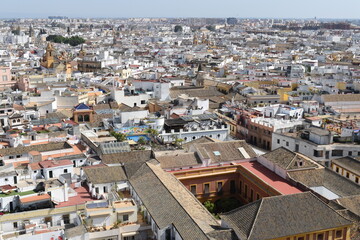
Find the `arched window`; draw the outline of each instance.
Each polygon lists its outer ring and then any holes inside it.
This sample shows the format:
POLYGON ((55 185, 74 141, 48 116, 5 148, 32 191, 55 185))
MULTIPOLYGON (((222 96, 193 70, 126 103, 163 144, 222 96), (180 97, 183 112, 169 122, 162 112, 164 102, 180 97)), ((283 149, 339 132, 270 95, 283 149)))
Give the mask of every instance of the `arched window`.
POLYGON ((84 115, 84 122, 89 122, 90 120, 89 115, 84 115))
POLYGON ((83 115, 78 115, 78 122, 83 122, 84 120, 83 115))

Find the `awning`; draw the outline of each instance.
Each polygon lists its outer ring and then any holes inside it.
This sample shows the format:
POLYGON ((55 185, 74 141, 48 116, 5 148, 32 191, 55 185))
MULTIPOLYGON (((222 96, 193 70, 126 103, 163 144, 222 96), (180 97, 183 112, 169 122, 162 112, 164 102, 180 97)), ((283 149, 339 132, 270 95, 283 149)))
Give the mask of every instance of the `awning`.
POLYGON ((138 232, 128 232, 126 233, 122 233, 122 237, 125 237, 134 236, 138 234, 138 232))
POLYGON ((93 212, 95 213, 90 212, 88 213, 90 217, 96 217, 103 216, 107 216, 111 214, 110 212, 93 212))

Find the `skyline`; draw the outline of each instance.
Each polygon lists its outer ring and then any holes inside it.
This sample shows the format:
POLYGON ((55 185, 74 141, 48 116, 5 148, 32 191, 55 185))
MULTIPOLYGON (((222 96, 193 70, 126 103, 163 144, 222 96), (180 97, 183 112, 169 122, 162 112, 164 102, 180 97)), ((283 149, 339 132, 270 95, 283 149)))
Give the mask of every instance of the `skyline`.
POLYGON ((298 5, 290 4, 285 0, 265 1, 267 0, 245 1, 224 0, 220 3, 225 7, 219 9, 219 2, 212 0, 205 1, 201 0, 195 2, 188 0, 177 2, 173 0, 168 1, 162 0, 154 0, 152 1, 140 0, 136 2, 126 2, 110 0, 75 0, 77 1, 64 0, 59 3, 55 3, 55 1, 35 0, 30 1, 20 0, 3 3, 3 7, 0 11, 1 18, 46 18, 49 16, 66 16, 70 18, 134 18, 138 17, 151 18, 163 17, 166 18, 223 18, 227 17, 246 18, 257 18, 310 19, 316 17, 319 19, 356 19, 360 18, 356 10, 360 7, 360 3, 353 0, 344 0, 340 6, 336 0, 319 0, 315 1, 305 0, 298 5))

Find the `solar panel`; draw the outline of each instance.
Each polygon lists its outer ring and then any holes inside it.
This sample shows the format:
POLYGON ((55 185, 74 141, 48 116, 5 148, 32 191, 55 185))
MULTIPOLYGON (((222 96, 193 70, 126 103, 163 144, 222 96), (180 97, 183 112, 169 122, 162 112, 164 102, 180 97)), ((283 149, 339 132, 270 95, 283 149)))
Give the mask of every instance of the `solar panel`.
POLYGON ((31 123, 35 126, 50 124, 53 124, 61 122, 61 120, 57 118, 48 118, 44 119, 32 120, 31 123))
POLYGON ((99 202, 95 203, 90 203, 85 206, 89 209, 100 208, 106 208, 108 207, 108 203, 106 202, 99 202))

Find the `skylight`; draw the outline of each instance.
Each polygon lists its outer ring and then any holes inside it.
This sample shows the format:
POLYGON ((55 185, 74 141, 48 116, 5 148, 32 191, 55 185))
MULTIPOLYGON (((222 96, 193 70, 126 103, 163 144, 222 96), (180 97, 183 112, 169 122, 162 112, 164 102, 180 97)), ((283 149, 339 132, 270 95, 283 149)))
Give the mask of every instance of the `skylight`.
POLYGON ((220 156, 221 155, 219 151, 213 151, 214 155, 216 156, 220 156))

